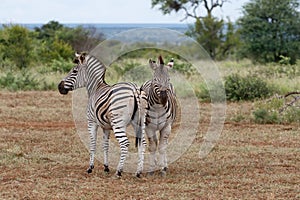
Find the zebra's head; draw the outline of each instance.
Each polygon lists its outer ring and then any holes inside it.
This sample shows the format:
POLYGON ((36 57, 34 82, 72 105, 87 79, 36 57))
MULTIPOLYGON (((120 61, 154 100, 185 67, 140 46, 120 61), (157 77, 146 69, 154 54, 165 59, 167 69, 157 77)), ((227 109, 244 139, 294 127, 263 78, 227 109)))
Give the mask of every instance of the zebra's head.
POLYGON ((166 66, 164 63, 162 56, 158 56, 158 61, 156 62, 151 59, 149 60, 149 64, 150 66, 153 70, 154 71, 151 85, 155 92, 156 93, 158 94, 160 101, 161 104, 165 105, 168 99, 167 92, 170 88, 170 79, 168 71, 171 67, 173 67, 174 62, 172 58, 169 63, 166 66))
POLYGON ((85 87, 87 83, 86 78, 86 67, 87 69, 86 58, 87 54, 85 53, 79 53, 81 54, 76 53, 75 56, 74 63, 76 64, 70 71, 66 77, 62 79, 58 86, 58 89, 61 94, 66 94, 70 91, 74 90, 78 88, 85 87))

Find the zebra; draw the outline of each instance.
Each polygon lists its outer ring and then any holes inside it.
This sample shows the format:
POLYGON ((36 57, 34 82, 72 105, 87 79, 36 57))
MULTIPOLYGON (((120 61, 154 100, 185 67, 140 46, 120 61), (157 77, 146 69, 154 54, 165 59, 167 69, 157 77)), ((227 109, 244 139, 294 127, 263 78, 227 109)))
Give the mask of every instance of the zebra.
POLYGON ((74 61, 76 64, 70 71, 66 77, 62 79, 58 86, 58 89, 61 94, 66 94, 70 91, 74 90, 78 88, 86 87, 88 95, 87 115, 88 127, 88 131, 90 135, 90 159, 88 171, 86 172, 91 173, 94 167, 94 159, 96 148, 97 131, 99 126, 103 129, 104 172, 109 172, 108 161, 108 155, 110 130, 113 130, 115 136, 120 146, 120 159, 117 167, 116 176, 121 177, 126 156, 128 152, 129 141, 126 135, 126 127, 130 124, 132 124, 134 128, 136 136, 136 145, 138 148, 138 165, 136 173, 136 177, 140 177, 143 169, 144 153, 144 147, 146 143, 144 137, 145 122, 147 101, 145 93, 133 83, 126 82, 109 85, 105 82, 104 78, 106 70, 106 66, 93 56, 86 53, 76 53, 74 61))
POLYGON ((173 67, 174 62, 173 59, 165 66, 163 59, 160 55, 157 63, 151 59, 149 60, 149 64, 153 71, 154 71, 152 80, 146 81, 141 87, 142 90, 146 92, 147 96, 148 107, 148 111, 146 117, 146 126, 145 131, 148 138, 149 143, 150 161, 150 169, 149 173, 151 176, 154 172, 156 164, 156 156, 157 146, 158 144, 159 160, 159 164, 162 176, 166 176, 167 166, 167 157, 166 152, 168 141, 169 136, 171 132, 171 127, 176 117, 177 107, 177 102, 176 97, 173 86, 170 82, 169 74, 168 72, 169 68, 173 67), (156 133, 159 130, 159 146, 158 143, 158 139, 156 133))

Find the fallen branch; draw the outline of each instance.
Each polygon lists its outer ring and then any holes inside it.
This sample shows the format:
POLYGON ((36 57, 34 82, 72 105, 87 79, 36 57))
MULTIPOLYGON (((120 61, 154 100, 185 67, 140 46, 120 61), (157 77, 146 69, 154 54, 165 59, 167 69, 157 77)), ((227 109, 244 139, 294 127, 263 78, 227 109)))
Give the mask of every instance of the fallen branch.
POLYGON ((280 95, 276 94, 272 97, 267 100, 267 102, 273 101, 271 100, 275 98, 278 99, 284 99, 284 106, 279 109, 278 112, 281 113, 287 109, 287 108, 292 106, 299 107, 300 109, 300 106, 296 106, 296 104, 300 99, 300 91, 292 91, 294 92, 290 92, 284 95, 280 95), (292 97, 292 100, 288 102, 287 103, 287 99, 288 97, 292 97))

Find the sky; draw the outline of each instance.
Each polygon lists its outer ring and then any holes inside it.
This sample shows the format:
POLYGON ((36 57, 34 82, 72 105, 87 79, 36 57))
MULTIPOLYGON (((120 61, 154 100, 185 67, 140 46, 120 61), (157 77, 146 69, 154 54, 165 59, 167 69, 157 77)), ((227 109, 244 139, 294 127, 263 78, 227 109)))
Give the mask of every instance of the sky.
MULTIPOLYGON (((0 9, 0 24, 15 23, 47 23, 52 20, 62 23, 185 23, 192 22, 192 19, 183 21, 184 16, 183 12, 177 14, 165 15, 156 7, 152 8, 151 5, 151 0, 73 0, 1 0, 0 9)), ((220 17, 230 17, 231 21, 234 21, 241 16, 242 5, 250 1, 248 0, 232 0, 223 5, 222 9, 218 9, 213 15, 220 17)))

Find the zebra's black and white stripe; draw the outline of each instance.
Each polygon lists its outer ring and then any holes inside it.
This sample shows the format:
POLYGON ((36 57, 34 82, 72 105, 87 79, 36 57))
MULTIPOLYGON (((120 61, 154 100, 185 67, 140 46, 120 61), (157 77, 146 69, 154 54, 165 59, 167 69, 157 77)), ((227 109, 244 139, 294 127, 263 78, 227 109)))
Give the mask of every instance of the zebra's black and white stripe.
POLYGON ((118 83, 111 86, 106 83, 104 79, 106 68, 104 64, 103 64, 93 56, 85 54, 76 55, 75 60, 77 64, 61 82, 58 87, 61 94, 66 94, 70 91, 82 87, 86 87, 88 94, 87 116, 88 122, 88 130, 90 134, 90 162, 88 170, 88 173, 91 173, 94 166, 94 159, 96 148, 97 130, 99 126, 103 129, 104 136, 103 137, 104 163, 105 171, 109 172, 108 163, 108 158, 109 138, 110 130, 113 130, 115 136, 119 143, 121 151, 120 158, 116 174, 120 177, 122 171, 126 156, 128 152, 129 141, 126 132, 126 128, 129 124, 133 125, 135 130, 139 155, 138 166, 136 174, 139 177, 143 169, 144 149, 145 141, 141 142, 144 138, 144 132, 146 109, 147 104, 145 94, 135 84, 126 82, 122 83, 118 83))
POLYGON ((159 153, 159 164, 162 174, 165 175, 167 168, 167 157, 166 152, 168 141, 169 136, 171 132, 172 124, 175 120, 177 108, 177 102, 175 93, 172 85, 170 81, 168 70, 173 66, 173 59, 166 65, 165 65, 161 56, 159 56, 157 63, 150 59, 149 64, 154 71, 152 80, 145 82, 140 88, 147 93, 148 110, 146 120, 146 126, 145 130, 149 141, 150 163, 150 170, 151 174, 155 169, 156 163, 156 154, 157 148, 159 153), (156 133, 159 130, 159 143, 156 133))

